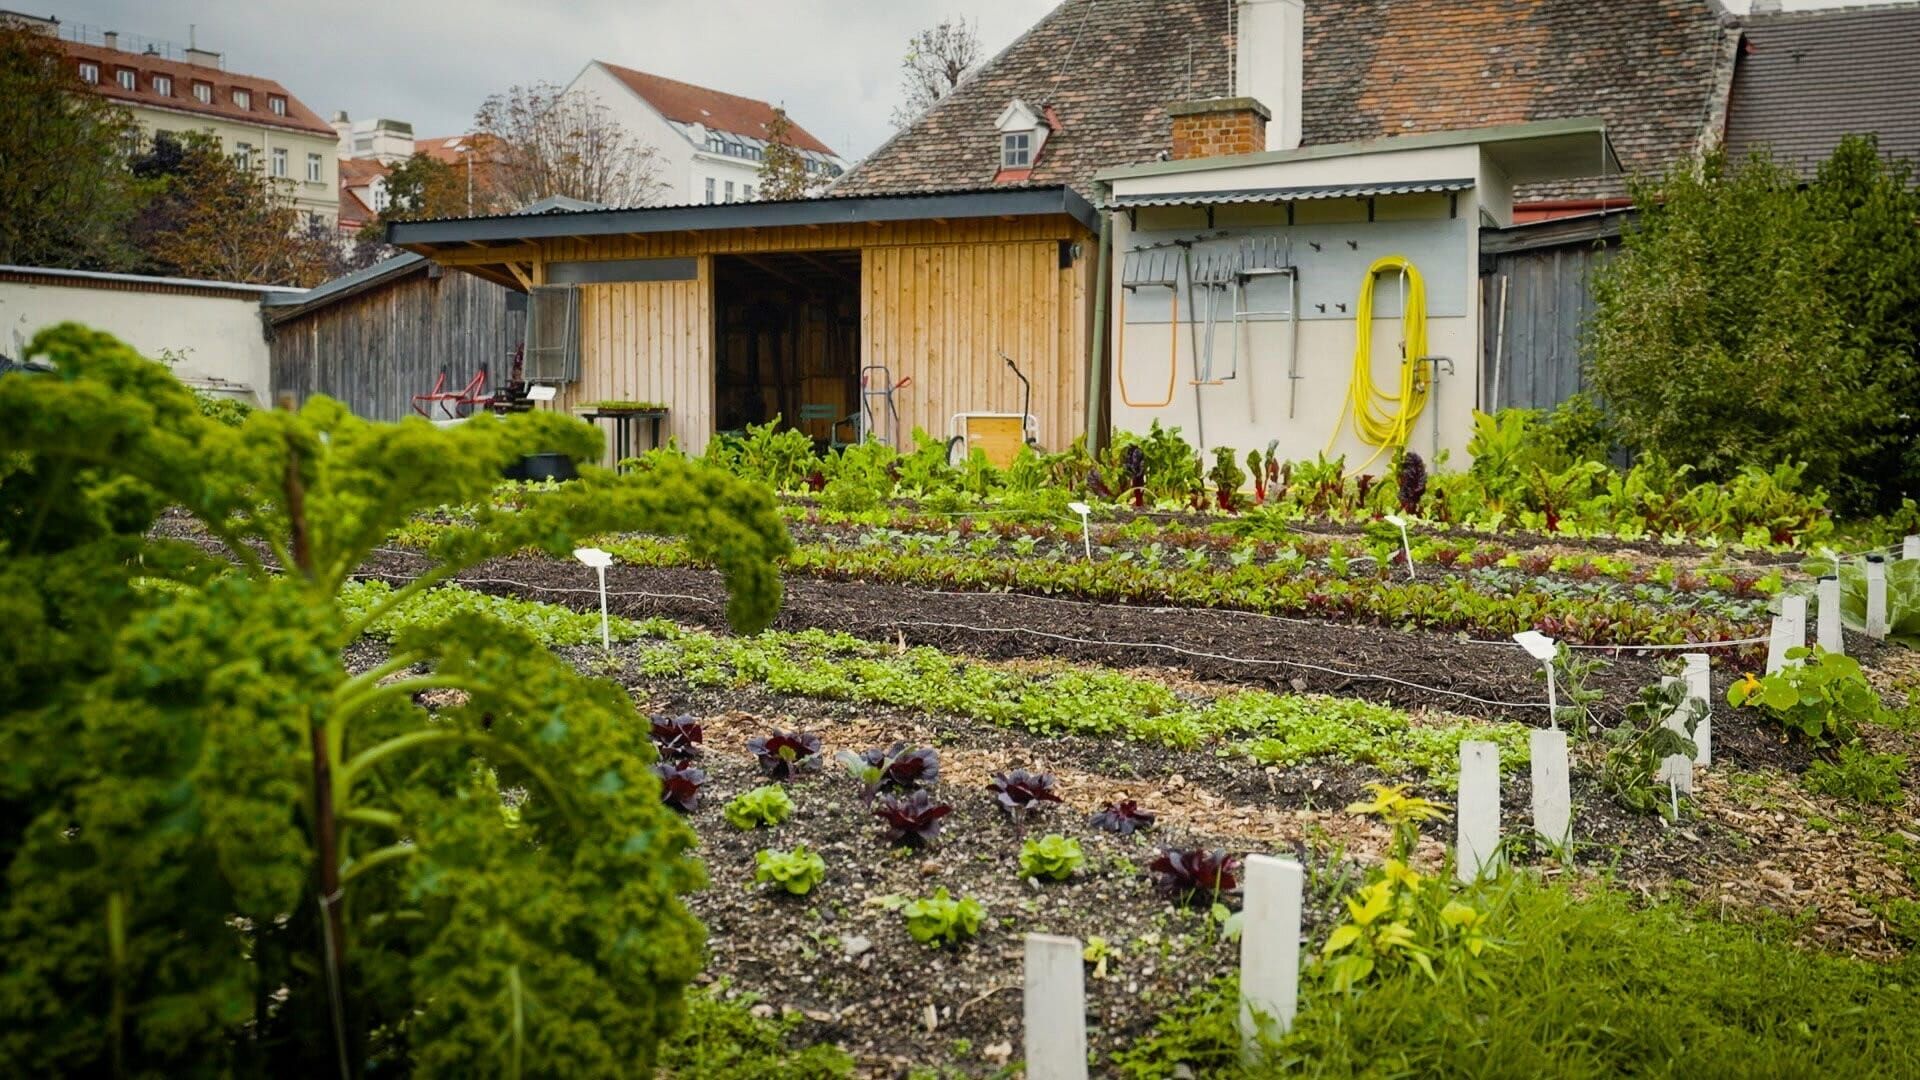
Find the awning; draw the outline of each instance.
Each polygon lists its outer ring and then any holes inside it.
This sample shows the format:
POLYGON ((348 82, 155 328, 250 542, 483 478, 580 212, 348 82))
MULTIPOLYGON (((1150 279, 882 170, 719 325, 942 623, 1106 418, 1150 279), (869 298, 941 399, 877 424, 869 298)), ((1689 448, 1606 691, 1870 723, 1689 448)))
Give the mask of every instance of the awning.
POLYGON ((1379 183, 1231 189, 1212 191, 1115 195, 1109 205, 1119 209, 1146 207, 1201 206, 1258 203, 1274 203, 1460 191, 1470 190, 1476 185, 1470 178, 1379 183))

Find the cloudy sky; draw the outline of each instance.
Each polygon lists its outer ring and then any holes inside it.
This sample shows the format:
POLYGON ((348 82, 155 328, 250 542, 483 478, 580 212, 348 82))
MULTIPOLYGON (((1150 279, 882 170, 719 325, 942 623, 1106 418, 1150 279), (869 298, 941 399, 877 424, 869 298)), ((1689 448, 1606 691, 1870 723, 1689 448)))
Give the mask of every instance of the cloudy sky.
MULTIPOLYGON (((1056 0, 455 0, 7 0, 5 5, 40 13, 48 8, 64 22, 186 44, 191 31, 203 46, 225 53, 228 69, 274 78, 324 117, 343 108, 356 118, 382 116, 411 121, 421 137, 463 132, 479 102, 489 93, 536 79, 567 83, 590 59, 599 59, 786 105, 798 122, 849 158, 866 154, 890 133, 888 118, 898 98, 899 64, 909 36, 952 15, 975 21, 989 56, 1051 8, 1056 0)), ((1867 0, 1785 0, 1786 7, 1830 6, 1867 0)), ((1741 11, 1753 0, 1728 0, 1741 11)))
POLYGON ((898 68, 909 36, 954 14, 976 21, 990 55, 1051 8, 1055 0, 449 0, 12 0, 4 6, 54 14, 65 22, 186 44, 191 28, 201 46, 223 52, 228 69, 274 78, 325 118, 342 108, 358 119, 377 115, 411 121, 420 137, 465 131, 478 103, 490 92, 541 79, 565 83, 594 58, 786 105, 797 121, 846 156, 864 155, 890 133, 888 117, 898 98, 898 68))

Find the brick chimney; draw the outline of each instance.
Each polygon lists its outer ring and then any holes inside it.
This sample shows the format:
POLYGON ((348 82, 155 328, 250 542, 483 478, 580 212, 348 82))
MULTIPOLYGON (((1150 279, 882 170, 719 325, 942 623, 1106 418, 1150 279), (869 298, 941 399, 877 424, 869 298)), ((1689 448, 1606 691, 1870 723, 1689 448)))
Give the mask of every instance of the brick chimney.
POLYGON ((1267 125, 1272 113, 1263 105, 1249 96, 1205 99, 1172 103, 1167 108, 1172 128, 1171 156, 1178 160, 1256 153, 1267 149, 1267 125))

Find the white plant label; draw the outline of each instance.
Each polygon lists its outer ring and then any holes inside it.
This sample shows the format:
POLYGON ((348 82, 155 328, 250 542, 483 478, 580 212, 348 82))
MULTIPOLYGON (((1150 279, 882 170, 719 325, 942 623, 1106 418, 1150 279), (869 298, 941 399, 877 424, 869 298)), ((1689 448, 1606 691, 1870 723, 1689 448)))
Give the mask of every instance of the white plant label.
POLYGON ((1500 785, 1498 747, 1493 742, 1468 741, 1460 743, 1456 849, 1457 875, 1462 882, 1471 882, 1493 869, 1500 838, 1500 785))
POLYGON ((1885 638, 1888 632, 1886 566, 1885 561, 1877 557, 1868 557, 1865 568, 1866 600, 1865 627, 1868 636, 1877 640, 1885 638))
POLYGON ((1689 699, 1700 701, 1706 710, 1693 736, 1696 746, 1694 765, 1709 766, 1712 760, 1712 736, 1713 698, 1711 680, 1711 658, 1706 653, 1690 653, 1683 656, 1685 666, 1682 677, 1687 685, 1689 699))
POLYGON ((1082 943, 1076 938, 1029 933, 1025 939, 1023 1012, 1026 1076, 1032 1080, 1088 1080, 1083 957, 1082 943))
POLYGON ((1824 651, 1836 654, 1844 653, 1839 579, 1835 576, 1827 576, 1819 579, 1816 588, 1816 644, 1824 651))
POLYGON ((1244 870, 1244 899, 1241 947, 1241 990, 1240 1029, 1248 1053, 1257 1050, 1262 1029, 1272 1038, 1291 1030, 1297 1007, 1304 880, 1304 870, 1298 862, 1262 855, 1248 856, 1244 870))
POLYGON ((1549 850, 1565 850, 1571 841, 1570 775, 1566 732, 1558 729, 1534 729, 1530 735, 1531 772, 1534 827, 1538 842, 1549 850))

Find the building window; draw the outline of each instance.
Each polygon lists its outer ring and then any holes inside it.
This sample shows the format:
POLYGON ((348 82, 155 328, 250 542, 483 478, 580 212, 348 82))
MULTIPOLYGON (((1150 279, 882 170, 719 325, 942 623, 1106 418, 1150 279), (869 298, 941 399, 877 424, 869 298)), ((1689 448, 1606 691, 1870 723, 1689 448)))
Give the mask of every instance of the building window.
POLYGON ((209 83, 196 82, 193 86, 193 97, 202 104, 210 104, 212 100, 212 87, 209 83))
POLYGON ((173 90, 171 76, 157 75, 152 78, 153 92, 161 96, 171 97, 173 90))
POLYGON ((320 154, 308 153, 307 158, 306 178, 310 182, 318 183, 323 181, 323 159, 320 154))
POLYGON ((288 176, 288 151, 284 148, 275 148, 271 151, 272 157, 272 175, 277 178, 284 178, 288 176))
POLYGON ((137 88, 137 73, 130 69, 120 69, 117 73, 117 80, 122 89, 134 92, 137 88))
POLYGON ((79 64, 79 72, 81 80, 90 85, 98 84, 100 76, 100 71, 97 64, 84 62, 79 64))
POLYGON ((269 99, 269 109, 274 115, 285 116, 287 112, 287 107, 285 98, 272 95, 269 99))
POLYGON ((234 89, 232 96, 233 103, 238 107, 242 109, 251 109, 251 95, 249 91, 240 89, 234 89))
POLYGON ((1031 165, 1031 132, 1013 132, 1003 135, 1002 168, 1025 168, 1031 165))
POLYGON ((705 179, 705 202, 712 205, 715 201, 715 196, 716 182, 714 178, 709 177, 705 179))
POLYGON ((753 201, 755 197, 755 190, 753 185, 748 184, 743 187, 743 195, 744 201, 753 201))
POLYGON ((735 181, 726 181, 724 185, 725 203, 731 203, 735 202, 735 181))
POLYGON ((252 162, 251 155, 252 146, 243 142, 236 142, 232 159, 241 170, 250 170, 252 162))

